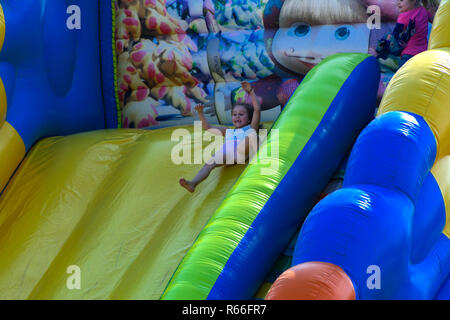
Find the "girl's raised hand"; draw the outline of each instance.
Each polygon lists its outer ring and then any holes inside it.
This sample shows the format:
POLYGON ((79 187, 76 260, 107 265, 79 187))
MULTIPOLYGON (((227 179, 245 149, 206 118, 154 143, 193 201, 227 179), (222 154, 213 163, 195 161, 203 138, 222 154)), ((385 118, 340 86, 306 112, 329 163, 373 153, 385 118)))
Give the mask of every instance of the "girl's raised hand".
POLYGON ((249 93, 254 89, 252 88, 250 83, 246 81, 242 81, 241 84, 242 87, 244 91, 247 91, 245 92, 249 93))
POLYGON ((204 113, 203 112, 204 106, 203 104, 198 104, 195 106, 195 110, 200 114, 204 113))

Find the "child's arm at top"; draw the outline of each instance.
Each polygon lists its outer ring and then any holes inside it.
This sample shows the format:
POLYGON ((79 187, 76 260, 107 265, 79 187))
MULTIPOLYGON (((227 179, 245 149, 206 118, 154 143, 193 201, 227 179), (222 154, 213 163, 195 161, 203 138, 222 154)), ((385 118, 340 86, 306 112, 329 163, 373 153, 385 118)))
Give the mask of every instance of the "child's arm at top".
POLYGON ((250 97, 252 102, 253 110, 254 108, 251 124, 251 126, 256 132, 259 128, 261 113, 261 108, 258 101, 255 93, 253 88, 251 86, 249 82, 244 81, 240 83, 242 87, 247 93, 250 97))
POLYGON ((227 127, 225 127, 211 126, 208 122, 203 112, 204 106, 203 104, 199 104, 195 106, 195 110, 196 110, 202 123, 202 126, 203 130, 208 131, 214 134, 217 134, 217 130, 219 130, 221 135, 225 136, 227 127), (214 130, 209 130, 212 129, 214 130))

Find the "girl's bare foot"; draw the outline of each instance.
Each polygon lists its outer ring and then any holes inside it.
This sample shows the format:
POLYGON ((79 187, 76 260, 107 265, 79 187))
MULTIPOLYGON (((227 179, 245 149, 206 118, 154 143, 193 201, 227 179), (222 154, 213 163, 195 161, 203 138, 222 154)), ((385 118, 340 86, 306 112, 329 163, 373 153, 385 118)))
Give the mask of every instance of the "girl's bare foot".
POLYGON ((191 193, 195 191, 195 187, 193 187, 191 183, 183 178, 182 177, 179 181, 180 185, 190 192, 191 192, 191 193))

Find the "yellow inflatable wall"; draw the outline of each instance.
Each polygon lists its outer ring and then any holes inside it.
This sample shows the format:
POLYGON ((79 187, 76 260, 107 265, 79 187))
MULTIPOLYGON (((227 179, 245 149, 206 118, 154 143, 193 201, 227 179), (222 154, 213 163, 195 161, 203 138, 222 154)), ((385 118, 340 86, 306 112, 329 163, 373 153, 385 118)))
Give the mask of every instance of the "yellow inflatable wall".
MULTIPOLYGON (((131 130, 104 130, 42 140, 29 153, 6 188, 0 199, 0 295, 0 299, 159 299, 175 269, 245 166, 234 166, 215 170, 193 196, 178 185, 179 177, 192 177, 201 165, 176 165, 170 160, 173 147, 180 142, 171 141, 172 128, 153 131, 131 130)), ((194 152, 201 147, 198 140, 191 141, 194 152)), ((185 129, 192 133, 192 125, 185 129)))

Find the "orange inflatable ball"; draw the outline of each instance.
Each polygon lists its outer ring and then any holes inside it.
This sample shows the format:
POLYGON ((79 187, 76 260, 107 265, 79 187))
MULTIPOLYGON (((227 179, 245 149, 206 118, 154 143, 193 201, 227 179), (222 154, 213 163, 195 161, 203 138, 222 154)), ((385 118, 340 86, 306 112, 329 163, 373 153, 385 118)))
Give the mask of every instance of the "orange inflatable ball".
POLYGON ((355 293, 352 282, 345 272, 339 267, 333 264, 321 262, 307 262, 292 267, 281 274, 272 286, 267 295, 265 300, 355 300, 355 293))

